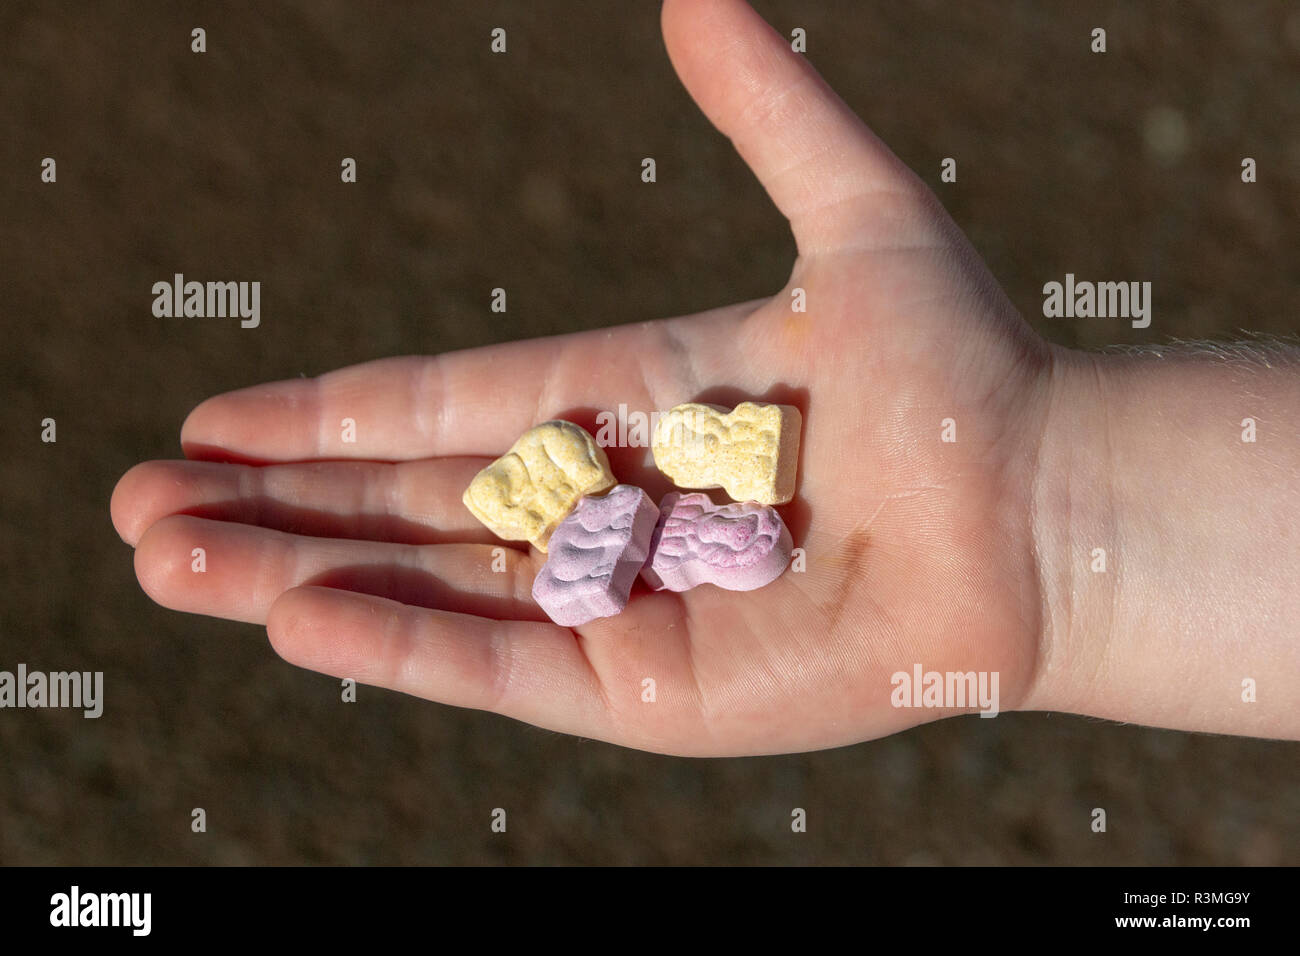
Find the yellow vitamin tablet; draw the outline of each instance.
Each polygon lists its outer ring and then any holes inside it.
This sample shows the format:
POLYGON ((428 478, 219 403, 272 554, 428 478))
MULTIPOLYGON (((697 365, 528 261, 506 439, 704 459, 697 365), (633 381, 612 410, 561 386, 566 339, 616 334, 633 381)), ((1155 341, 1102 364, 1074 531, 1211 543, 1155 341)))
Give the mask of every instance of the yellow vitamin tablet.
POLYGON ((680 404, 660 416, 653 434, 652 449, 657 467, 679 487, 690 489, 722 488, 732 499, 771 505, 787 503, 793 498, 802 419, 799 411, 794 406, 747 402, 728 412, 725 407, 696 403, 680 404))
POLYGON ((526 540, 545 553, 551 533, 584 495, 601 493, 617 484, 604 452, 585 429, 567 421, 555 420, 542 423, 523 433, 506 454, 480 471, 465 490, 462 501, 472 514, 499 537, 508 540, 526 540))

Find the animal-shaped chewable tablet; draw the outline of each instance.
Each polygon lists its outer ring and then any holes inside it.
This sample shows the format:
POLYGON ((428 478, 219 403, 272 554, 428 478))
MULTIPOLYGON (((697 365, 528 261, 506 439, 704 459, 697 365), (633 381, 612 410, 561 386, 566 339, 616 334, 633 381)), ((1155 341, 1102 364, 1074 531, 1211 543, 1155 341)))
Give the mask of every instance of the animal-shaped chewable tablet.
POLYGON ((679 487, 695 489, 722 488, 732 499, 770 505, 785 504, 793 498, 802 419, 799 411, 794 406, 745 402, 729 412, 724 407, 697 403, 679 405, 660 416, 651 441, 655 465, 679 487))
POLYGON ((751 502, 716 505, 703 493, 668 493, 660 503, 660 516, 650 544, 650 560, 642 571, 642 578, 655 590, 685 591, 707 582, 728 590, 745 591, 761 587, 775 580, 788 565, 794 548, 790 533, 773 507, 751 502))
POLYGON ((586 430, 565 420, 544 421, 525 432, 504 455, 478 473, 464 492, 463 501, 470 512, 499 537, 508 540, 526 540, 545 553, 550 535, 582 496, 606 491, 616 483, 605 454, 586 430))
POLYGON ((648 555, 650 542, 660 511, 645 492, 633 486, 619 484, 603 497, 584 497, 551 534, 547 562, 535 578, 531 594, 555 623, 570 628, 621 612, 627 604, 632 586, 648 555))

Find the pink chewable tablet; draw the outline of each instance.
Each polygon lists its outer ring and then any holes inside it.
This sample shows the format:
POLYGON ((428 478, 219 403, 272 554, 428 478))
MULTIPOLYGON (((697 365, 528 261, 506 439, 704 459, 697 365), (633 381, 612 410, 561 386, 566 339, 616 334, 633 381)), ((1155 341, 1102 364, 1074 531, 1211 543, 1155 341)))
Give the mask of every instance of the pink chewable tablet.
POLYGON ((642 578, 655 590, 685 591, 707 582, 728 590, 745 591, 759 588, 775 580, 786 569, 793 551, 792 537, 774 508, 754 502, 716 504, 704 493, 670 493, 660 502, 660 516, 650 545, 651 559, 642 571, 642 578))
POLYGON ((532 593, 535 600, 557 625, 573 627, 620 613, 627 604, 633 582, 645 562, 659 512, 649 496, 637 487, 619 484, 602 497, 584 496, 572 512, 558 525, 550 537, 547 562, 535 578, 532 593))

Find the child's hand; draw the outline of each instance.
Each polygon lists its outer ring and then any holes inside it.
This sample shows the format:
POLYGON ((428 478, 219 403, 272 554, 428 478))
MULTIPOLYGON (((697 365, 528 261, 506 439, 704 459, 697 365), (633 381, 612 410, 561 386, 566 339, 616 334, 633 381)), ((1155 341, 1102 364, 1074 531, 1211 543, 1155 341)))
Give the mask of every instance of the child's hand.
MULTIPOLYGON (((668 0, 662 14, 669 52, 682 80, 708 116, 734 143, 792 225, 800 254, 786 288, 771 299, 683 318, 425 358, 394 359, 218 396, 201 404, 184 424, 185 462, 146 462, 124 477, 113 498, 113 521, 136 552, 138 578, 154 600, 176 609, 266 624, 277 652, 298 665, 456 705, 488 709, 553 729, 655 751, 702 755, 795 751, 852 743, 961 711, 892 706, 896 671, 997 672, 998 708, 1057 706, 1054 692, 1084 711, 1066 657, 1078 594, 1060 582, 1080 520, 1043 480, 1045 435, 1063 404, 1071 416, 1076 378, 1095 383, 1095 369, 1050 348, 1027 328, 933 196, 859 121, 788 44, 740 0, 668 0), (730 404, 747 398, 799 404, 805 417, 797 498, 782 510, 807 563, 760 590, 739 594, 704 586, 682 594, 648 592, 639 584, 623 614, 572 630, 549 624, 529 593, 544 556, 495 541, 462 506, 459 495, 476 471, 536 422, 595 409, 657 410, 695 399, 730 404), (206 573, 190 570, 197 547, 206 549, 206 573), (805 290, 807 313, 791 309, 794 289, 805 290), (342 421, 355 420, 355 443, 343 442, 342 421), (504 547, 504 574, 493 570, 493 547, 504 547)), ((668 485, 645 469, 646 449, 608 449, 617 477, 659 495, 668 485)))

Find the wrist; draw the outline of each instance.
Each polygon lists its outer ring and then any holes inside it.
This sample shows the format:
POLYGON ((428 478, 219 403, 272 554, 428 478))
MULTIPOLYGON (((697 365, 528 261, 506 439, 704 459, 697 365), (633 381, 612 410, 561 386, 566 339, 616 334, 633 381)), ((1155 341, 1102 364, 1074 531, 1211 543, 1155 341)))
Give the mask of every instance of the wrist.
POLYGON ((1032 518, 1043 611, 1037 671, 1022 709, 1049 709, 1178 729, 1290 737, 1300 734, 1300 659, 1293 629, 1300 616, 1300 556, 1292 532, 1300 500, 1300 443, 1294 423, 1300 415, 1300 382, 1293 350, 1230 346, 1154 349, 1150 358, 1053 351, 1049 401, 1033 483, 1032 518))
POLYGON ((1113 569, 1117 519, 1114 486, 1114 450, 1109 409, 1110 374, 1105 356, 1052 346, 1052 360, 1047 367, 1046 410, 1031 482, 1030 516, 1042 608, 1036 673, 1020 709, 1087 712, 1109 646, 1118 594, 1118 578, 1113 569))

